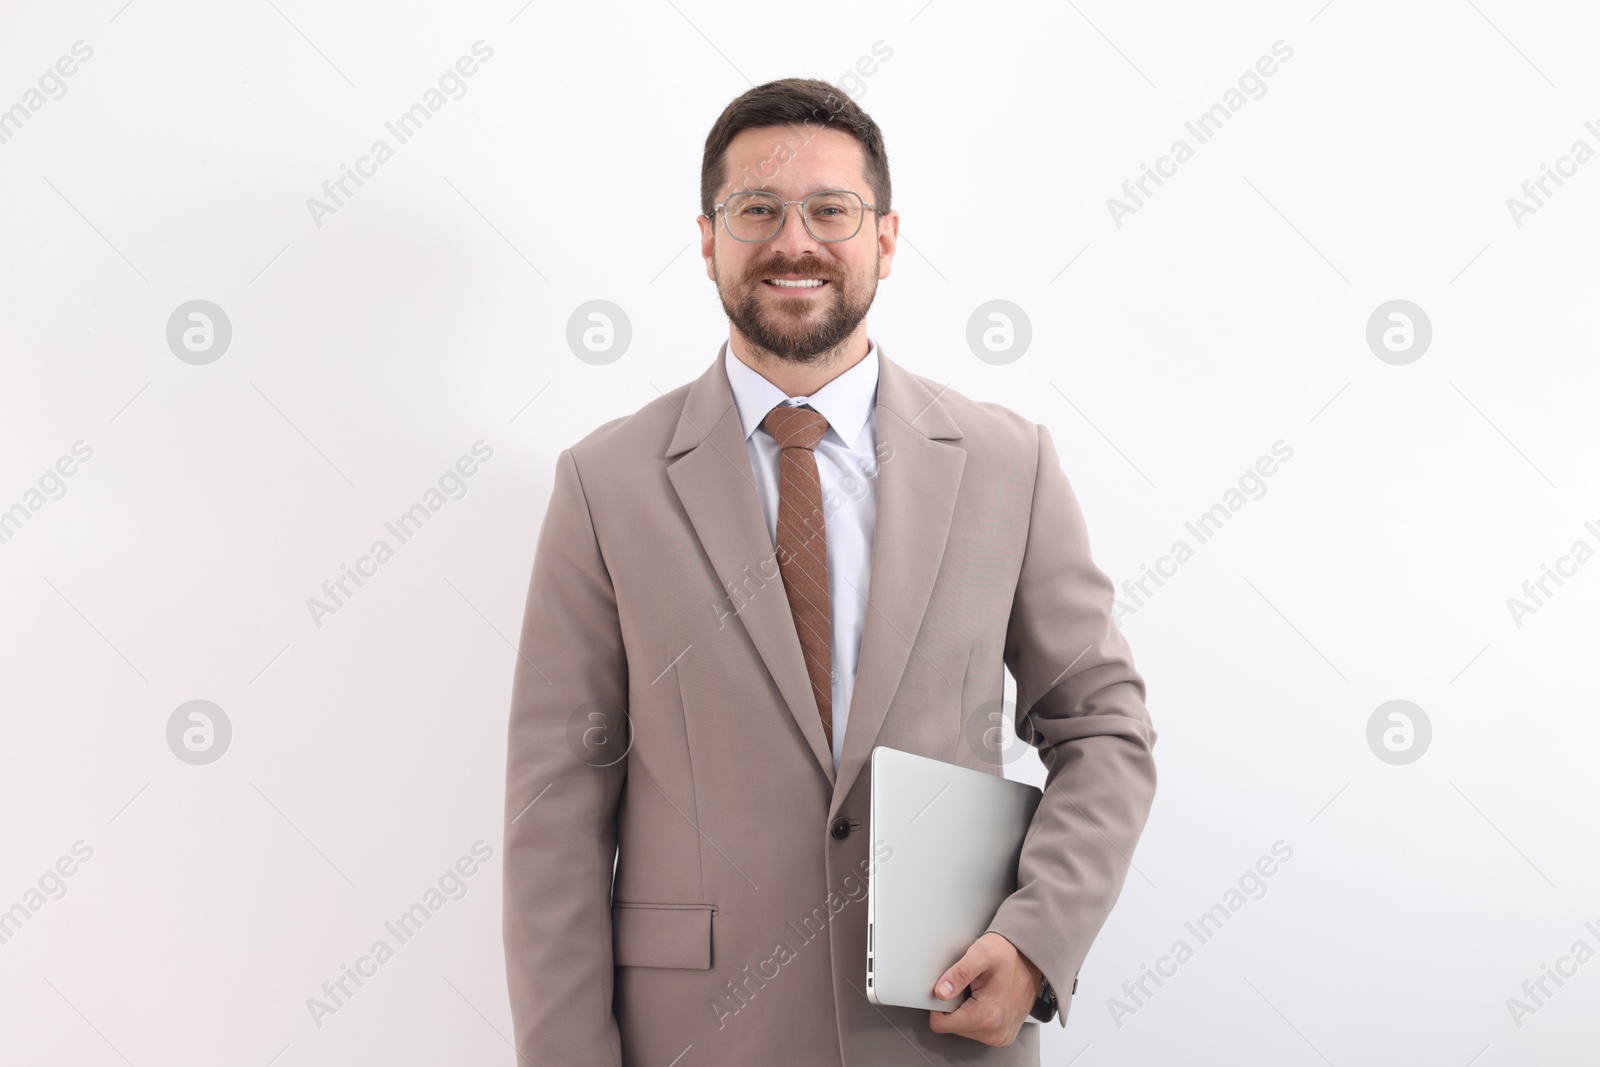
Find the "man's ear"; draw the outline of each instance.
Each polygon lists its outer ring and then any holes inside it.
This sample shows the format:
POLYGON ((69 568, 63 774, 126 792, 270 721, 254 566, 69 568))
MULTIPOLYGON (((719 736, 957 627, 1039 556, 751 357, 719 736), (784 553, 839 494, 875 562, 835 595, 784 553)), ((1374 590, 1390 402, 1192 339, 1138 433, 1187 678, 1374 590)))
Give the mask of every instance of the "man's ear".
POLYGON ((706 218, 703 213, 696 218, 701 234, 701 253, 705 266, 706 274, 709 279, 715 280, 714 263, 715 235, 715 224, 713 219, 706 218))
POLYGON ((897 211, 891 210, 886 212, 879 218, 876 236, 879 254, 879 280, 887 279, 890 275, 894 255, 897 247, 899 215, 897 211))

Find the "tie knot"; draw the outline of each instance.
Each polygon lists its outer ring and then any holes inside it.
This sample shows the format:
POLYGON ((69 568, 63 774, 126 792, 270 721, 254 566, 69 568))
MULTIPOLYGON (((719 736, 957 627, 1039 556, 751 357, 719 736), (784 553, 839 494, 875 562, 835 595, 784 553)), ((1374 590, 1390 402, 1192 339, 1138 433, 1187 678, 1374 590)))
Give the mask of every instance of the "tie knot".
POLYGON ((824 435, 829 425, 824 415, 808 407, 798 407, 779 404, 770 411, 761 424, 774 438, 782 449, 796 447, 812 451, 824 435))

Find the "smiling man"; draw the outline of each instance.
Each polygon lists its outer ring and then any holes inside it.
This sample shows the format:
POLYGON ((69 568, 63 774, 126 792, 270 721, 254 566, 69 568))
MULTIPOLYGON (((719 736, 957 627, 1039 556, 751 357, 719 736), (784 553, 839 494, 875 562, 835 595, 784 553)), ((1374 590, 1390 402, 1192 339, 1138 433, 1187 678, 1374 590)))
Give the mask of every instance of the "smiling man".
POLYGON ((524 1062, 609 1066, 1039 1064, 1037 1018, 1065 1020, 1082 962, 1120 892, 1156 789, 1144 682, 1112 617, 1113 585, 1091 560, 1085 523, 1046 429, 996 404, 975 402, 891 361, 868 335, 865 317, 893 262, 899 231, 882 132, 856 104, 819 80, 787 79, 753 88, 729 104, 706 138, 701 177, 700 250, 729 321, 729 338, 699 378, 594 431, 560 455, 533 566, 514 681, 508 754, 504 937, 517 1048, 524 1062), (869 847, 870 751, 879 744, 998 774, 1015 753, 996 750, 1006 668, 1017 678, 1017 734, 1039 751, 1048 779, 1019 860, 1018 887, 963 956, 933 982, 935 996, 962 1003, 948 1012, 873 1005, 865 996, 865 877, 893 856, 869 847))

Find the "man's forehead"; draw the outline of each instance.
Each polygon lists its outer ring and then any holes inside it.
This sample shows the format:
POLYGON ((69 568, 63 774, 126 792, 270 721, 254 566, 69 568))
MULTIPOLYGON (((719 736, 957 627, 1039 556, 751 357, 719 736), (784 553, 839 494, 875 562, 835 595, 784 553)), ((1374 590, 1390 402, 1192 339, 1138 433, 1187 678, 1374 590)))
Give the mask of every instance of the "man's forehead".
POLYGON ((854 189, 862 183, 863 156, 858 143, 849 134, 816 126, 755 127, 740 132, 730 142, 726 158, 724 190, 763 189, 789 196, 803 196, 822 189, 837 188, 854 189))
POLYGON ((786 125, 753 127, 742 130, 733 137, 729 144, 730 152, 770 151, 784 145, 793 151, 809 150, 814 152, 835 154, 859 148, 858 142, 847 132, 818 122, 786 125))

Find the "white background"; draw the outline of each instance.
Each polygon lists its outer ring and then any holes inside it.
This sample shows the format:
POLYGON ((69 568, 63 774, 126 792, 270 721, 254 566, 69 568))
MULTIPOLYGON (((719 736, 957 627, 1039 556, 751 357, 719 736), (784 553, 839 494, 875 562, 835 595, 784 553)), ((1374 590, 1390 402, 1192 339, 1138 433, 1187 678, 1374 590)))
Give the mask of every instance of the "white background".
POLYGON ((727 329, 694 243, 701 146, 715 115, 749 84, 798 74, 838 81, 880 41, 893 55, 846 85, 886 131, 904 241, 868 321, 884 352, 920 374, 1048 425, 1087 517, 1098 562, 1118 582, 1139 577, 1279 439, 1294 456, 1123 625, 1148 684, 1161 786, 1122 898, 1085 964, 1069 1027, 1043 1030, 1047 1064, 1566 1065, 1592 1056, 1600 962, 1588 962, 1518 1027, 1506 1002, 1600 923, 1595 653, 1600 561, 1587 563, 1518 627, 1505 603, 1600 522, 1595 433, 1598 160, 1516 226, 1505 202, 1600 121, 1595 16, 1578 3, 1022 4, 942 0, 803 7, 650 0, 625 5, 204 3, 164 0, 48 5, 8 2, 0 35, 0 109, 12 106, 80 39, 94 54, 0 149, 0 509, 17 504, 79 439, 94 455, 0 549, 0 909, 15 905, 77 840, 94 853, 0 950, 4 1063, 321 1065, 513 1062, 499 929, 504 732, 525 587, 558 450, 703 371, 727 329), (495 452, 449 503, 320 628, 306 603, 479 439, 495 452), (481 838, 495 857, 335 1014, 314 1024, 307 1002, 481 838), (306 205, 480 39, 494 56, 320 227, 306 205), (1121 227, 1106 205, 1281 39, 1294 56, 1121 227), (1280 839, 1294 856, 1134 1014, 1115 1020, 1110 999, 1158 959, 1280 839), (1433 322, 1432 346, 1407 366, 1379 361, 1364 340, 1368 316, 1392 298, 1416 302, 1433 322), (167 719, 192 698, 217 702, 234 727, 223 759, 191 767, 167 748, 167 719), (567 316, 591 298, 622 306, 634 336, 620 360, 594 367, 566 347, 567 316), (220 360, 191 366, 166 346, 167 317, 196 297, 225 309, 234 339, 220 360), (1368 749, 1367 718, 1391 698, 1419 704, 1434 732, 1422 759, 1394 767, 1368 749), (992 366, 967 347, 967 316, 991 298, 1023 307, 1034 335, 1021 359, 992 366))

